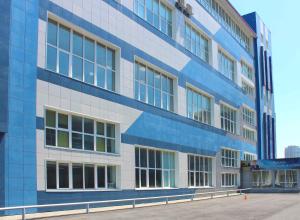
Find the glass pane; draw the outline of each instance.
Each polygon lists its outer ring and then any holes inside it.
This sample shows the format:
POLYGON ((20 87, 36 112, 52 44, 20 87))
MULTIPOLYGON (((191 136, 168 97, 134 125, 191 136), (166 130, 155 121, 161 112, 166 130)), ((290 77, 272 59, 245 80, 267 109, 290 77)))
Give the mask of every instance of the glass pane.
POLYGON ((161 107, 161 91, 157 89, 155 89, 155 106, 157 107, 161 107))
POLYGON ((164 187, 169 187, 170 186, 169 171, 163 171, 163 172, 164 177, 163 175, 164 182, 164 187))
POLYGON ((94 134, 94 121, 91 119, 84 118, 84 132, 90 134, 94 134))
POLYGON ((105 69, 102 67, 98 66, 97 69, 97 86, 102 87, 100 88, 105 88, 105 69))
POLYGON ((160 151, 156 151, 156 168, 162 168, 161 159, 161 152, 160 151))
POLYGON ((46 126, 49 127, 54 127, 55 129, 56 125, 56 113, 55 111, 47 110, 46 111, 46 126))
POLYGON ((82 134, 74 133, 72 133, 72 148, 77 149, 82 149, 82 134))
POLYGON ((97 137, 96 140, 96 150, 99 152, 105 152, 105 138, 97 137))
POLYGON ((105 67, 106 65, 106 50, 105 46, 98 44, 97 45, 97 63, 105 67))
POLYGON ((69 72, 69 54, 68 54, 64 52, 60 51, 59 54, 59 73, 61 73, 63 75, 68 76, 69 72))
POLYGON ((139 155, 139 148, 135 148, 135 166, 138 167, 140 166, 139 155))
POLYGON ((107 166, 107 170, 108 182, 108 188, 116 188, 116 167, 112 166, 107 166))
POLYGON ((59 163, 59 188, 69 188, 69 169, 68 164, 61 163, 60 165, 59 163))
POLYGON ((48 20, 48 27, 47 42, 51 44, 56 46, 57 44, 57 23, 51 20, 48 20))
POLYGON ((141 187, 147 187, 147 171, 145 170, 141 170, 141 187))
POLYGON ((149 86, 147 87, 148 89, 148 104, 154 105, 154 88, 149 86))
POLYGON ((154 150, 150 150, 148 151, 149 155, 149 168, 155 168, 155 151, 154 150))
POLYGON ((149 187, 151 188, 155 188, 155 170, 153 169, 149 169, 149 187))
POLYGON ((75 33, 73 33, 73 53, 81 57, 83 57, 83 39, 82 35, 75 33))
POLYGON ((135 170, 135 178, 136 188, 140 188, 140 174, 139 176, 140 171, 137 167, 135 170))
POLYGON ((74 116, 72 116, 72 129, 73 131, 82 132, 82 117, 74 116))
POLYGON ((108 67, 113 70, 115 70, 115 52, 113 50, 109 49, 107 49, 107 67, 108 67))
POLYGON ((95 188, 95 181, 94 170, 94 166, 92 165, 85 165, 85 188, 90 189, 95 188))
POLYGON ((84 44, 84 50, 85 54, 84 55, 85 59, 87 59, 94 62, 94 41, 90 40, 86 38, 85 37, 84 44))
POLYGON ((98 188, 105 188, 106 176, 105 171, 105 167, 103 166, 98 166, 97 169, 97 183, 98 188))
POLYGON ((46 132, 46 145, 51 146, 56 146, 56 133, 54 129, 48 129, 47 127, 46 132))
POLYGON ((72 166, 73 182, 73 188, 76 189, 82 189, 83 187, 83 168, 82 164, 73 164, 72 166))
POLYGON ((57 71, 57 52, 56 48, 53 47, 48 45, 47 48, 47 69, 55 72, 57 71))
POLYGON ((70 51, 70 30, 67 28, 60 25, 59 30, 59 46, 62 50, 63 49, 67 51, 70 51))
POLYGON ((113 91, 115 90, 115 72, 110 70, 111 69, 107 69, 106 71, 107 75, 106 73, 107 87, 107 89, 113 91))
POLYGON ((54 162, 47 162, 47 189, 56 189, 56 163, 54 162))
POLYGON ((114 138, 115 136, 115 125, 113 124, 108 124, 106 125, 107 131, 106 137, 107 135, 107 137, 111 137, 114 138))
POLYGON ((170 172, 170 187, 173 187, 174 189, 175 185, 175 172, 176 171, 172 170, 170 172))
POLYGON ((88 135, 84 135, 84 148, 85 150, 89 150, 93 151, 94 149, 94 136, 88 135))
POLYGON ((162 187, 162 171, 160 170, 156 170, 156 187, 162 187))
POLYGON ((72 77, 75 79, 81 80, 82 82, 83 78, 83 61, 82 59, 75 56, 73 56, 72 67, 72 77))
POLYGON ((58 145, 59 147, 63 147, 68 148, 69 146, 69 132, 62 131, 58 131, 57 135, 58 137, 58 145))
POLYGON ((104 137, 104 123, 98 122, 97 123, 97 134, 99 135, 103 135, 104 137))
POLYGON ((141 167, 147 167, 147 150, 142 148, 140 148, 140 163, 141 167))
POLYGON ((58 114, 58 128, 68 129, 68 115, 63 114, 59 113, 58 114))
POLYGON ((85 82, 90 84, 94 84, 94 63, 93 63, 86 61, 85 60, 84 69, 84 80, 85 82))
POLYGON ((115 153, 115 140, 111 139, 107 139, 107 152, 111 153, 115 153))
POLYGON ((163 152, 163 169, 169 169, 170 167, 170 160, 169 153, 167 152, 163 152))

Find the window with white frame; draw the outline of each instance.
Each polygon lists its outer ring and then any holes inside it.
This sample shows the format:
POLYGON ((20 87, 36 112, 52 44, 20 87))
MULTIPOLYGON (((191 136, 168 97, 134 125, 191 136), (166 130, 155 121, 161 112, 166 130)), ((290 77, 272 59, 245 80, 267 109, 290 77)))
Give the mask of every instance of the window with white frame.
POLYGON ((249 141, 255 142, 256 140, 256 132, 254 130, 250 129, 244 127, 243 130, 243 138, 249 141))
POLYGON ((67 27, 50 19, 48 21, 47 44, 47 61, 46 68, 52 71, 95 86, 103 88, 108 90, 115 91, 115 77, 116 73, 115 56, 115 50, 114 50, 67 27))
POLYGON ((221 158, 222 166, 224 167, 228 167, 237 168, 239 165, 238 151, 233 150, 229 149, 222 149, 221 152, 221 158))
POLYGON ((145 20, 153 26, 158 29, 162 32, 171 37, 172 37, 172 10, 165 4, 162 1, 158 0, 135 0, 135 10, 134 10, 137 15, 145 20))
POLYGON ((256 170, 252 171, 252 186, 255 187, 271 187, 272 185, 272 171, 268 170, 256 170))
POLYGON ((237 178, 237 174, 235 173, 222 173, 222 181, 221 186, 224 187, 236 187, 238 184, 237 178))
POLYGON ((245 76, 250 80, 254 82, 254 73, 252 68, 244 62, 242 60, 241 65, 241 67, 242 71, 241 71, 244 76, 245 76))
POLYGON ((244 157, 243 155, 244 161, 253 161, 257 159, 257 156, 254 154, 249 153, 245 152, 244 153, 244 157))
POLYGON ((243 121, 249 125, 254 126, 256 125, 256 122, 255 111, 249 109, 245 107, 243 107, 243 121))
POLYGON ((254 87, 253 87, 247 83, 243 81, 242 82, 242 89, 244 93, 248 96, 253 99, 254 97, 255 99, 255 92, 254 87))
POLYGON ((187 88, 187 114, 189 118, 193 119, 202 123, 209 124, 210 126, 212 119, 211 100, 212 99, 208 97, 189 88, 187 88))
POLYGON ((280 187, 288 188, 292 188, 297 187, 298 184, 296 183, 298 182, 297 177, 297 170, 276 170, 275 175, 275 186, 280 187))
POLYGON ((233 134, 236 134, 237 118, 237 111, 234 109, 227 106, 228 105, 221 104, 221 129, 222 129, 233 134))
POLYGON ((170 111, 174 111, 174 100, 173 79, 143 64, 136 62, 135 65, 135 97, 136 99, 157 107, 170 111))
POLYGON ((187 49, 200 58, 207 63, 209 62, 209 51, 208 44, 209 46, 208 39, 206 38, 192 27, 192 26, 186 23, 185 26, 185 45, 186 49, 187 49))
POLYGON ((191 187, 211 187, 212 185, 212 158, 200 156, 192 155, 188 155, 188 186, 191 187))
POLYGON ((221 72, 224 76, 233 81, 235 81, 234 66, 234 61, 226 55, 220 50, 219 49, 218 56, 218 62, 219 72, 221 72))
POLYGON ((135 147, 135 172, 136 188, 175 188, 175 153, 171 152, 158 150, 147 148, 135 147))
POLYGON ((104 122, 98 121, 80 116, 70 114, 66 113, 56 112, 56 111, 47 109, 45 113, 45 126, 46 146, 60 147, 73 149, 84 150, 99 152, 116 153, 116 131, 115 124, 104 122))
POLYGON ((116 166, 108 165, 89 164, 77 163, 70 163, 54 161, 46 161, 46 189, 50 190, 63 189, 81 190, 88 189, 86 190, 97 189, 116 189, 116 166))

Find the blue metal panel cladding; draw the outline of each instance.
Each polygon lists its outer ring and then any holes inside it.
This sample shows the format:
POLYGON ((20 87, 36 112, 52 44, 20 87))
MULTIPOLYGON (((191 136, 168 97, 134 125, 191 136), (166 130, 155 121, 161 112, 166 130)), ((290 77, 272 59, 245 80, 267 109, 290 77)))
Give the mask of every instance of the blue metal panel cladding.
POLYGON ((268 65, 268 56, 267 51, 264 51, 264 64, 265 72, 264 76, 266 84, 266 89, 269 90, 269 78, 268 74, 269 76, 268 65))
POLYGON ((264 86, 266 85, 265 76, 265 69, 264 64, 265 66, 264 61, 264 49, 262 45, 260 48, 260 65, 261 81, 261 85, 264 86))
POLYGON ((37 53, 37 42, 38 4, 38 0, 29 0, 25 1, 15 0, 11 0, 10 10, 11 12, 10 24, 9 55, 9 69, 8 94, 9 98, 8 105, 8 127, 4 145, 5 177, 5 183, 4 187, 5 191, 5 206, 13 206, 35 204, 37 200, 36 191, 36 133, 35 129, 36 125, 36 87, 37 53))
POLYGON ((273 158, 271 159, 275 159, 276 157, 277 152, 276 151, 276 130, 275 123, 276 125, 275 120, 275 118, 272 118, 272 131, 273 137, 272 135, 273 141, 273 147, 272 145, 273 149, 273 158))
POLYGON ((273 57, 269 56, 269 64, 270 78, 270 90, 273 95, 273 71, 272 62, 272 58, 273 57))

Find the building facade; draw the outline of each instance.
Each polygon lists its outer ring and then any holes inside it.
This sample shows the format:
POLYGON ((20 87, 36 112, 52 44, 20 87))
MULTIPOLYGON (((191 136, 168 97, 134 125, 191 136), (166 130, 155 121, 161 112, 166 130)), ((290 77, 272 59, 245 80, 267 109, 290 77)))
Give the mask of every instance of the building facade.
POLYGON ((272 96, 271 84, 261 84, 261 73, 258 69, 258 30, 251 19, 241 17, 228 1, 190 0, 182 5, 182 1, 166 0, 24 0, 1 1, 0 13, 1 33, 0 38, 1 54, 7 54, 0 58, 1 81, 0 118, 0 206, 8 206, 68 202, 178 194, 195 191, 236 188, 240 186, 240 160, 250 160, 274 154, 275 141, 270 137, 274 137, 274 111, 266 107, 263 98, 272 96), (266 127, 269 133, 269 145, 264 142, 266 127), (268 149, 266 155, 263 149, 268 149))
POLYGON ((298 146, 289 146, 285 148, 285 158, 296 158, 300 157, 300 147, 298 146))

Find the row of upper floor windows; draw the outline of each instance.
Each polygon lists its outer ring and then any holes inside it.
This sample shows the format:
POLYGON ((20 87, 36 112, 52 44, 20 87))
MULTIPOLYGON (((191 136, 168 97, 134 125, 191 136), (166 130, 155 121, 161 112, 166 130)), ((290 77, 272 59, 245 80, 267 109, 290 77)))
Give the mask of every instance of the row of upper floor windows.
MULTIPOLYGON (((110 47, 96 41, 52 20, 49 20, 48 24, 47 45, 46 51, 47 61, 46 67, 47 69, 101 88, 112 91, 116 91, 116 66, 119 65, 116 61, 116 51, 110 47)), ((135 61, 134 76, 134 95, 135 99, 166 110, 174 112, 177 99, 175 91, 177 90, 177 83, 175 77, 143 62, 135 61)), ((213 125, 214 118, 213 109, 213 97, 204 95, 190 88, 187 88, 187 116, 202 123, 213 125)), ((237 134, 237 119, 236 115, 239 111, 224 107, 221 112, 221 128, 226 131, 237 134)), ((232 62, 227 58, 225 54, 219 51, 220 60, 219 65, 222 70, 223 74, 229 77, 232 76, 233 66, 232 62)))
MULTIPOLYGON (((173 13, 172 8, 174 7, 169 6, 167 2, 162 0, 134 0, 134 12, 139 16, 158 29, 172 38, 173 26, 172 21, 173 13)), ((245 33, 239 26, 230 16, 220 5, 216 0, 198 0, 199 3, 229 32, 240 44, 247 52, 251 52, 251 37, 248 37, 245 33)))

